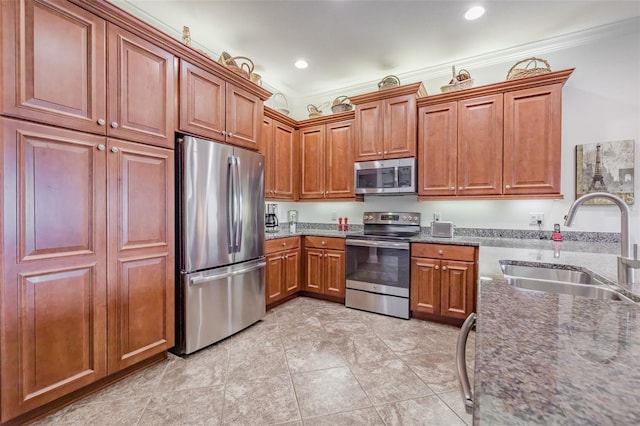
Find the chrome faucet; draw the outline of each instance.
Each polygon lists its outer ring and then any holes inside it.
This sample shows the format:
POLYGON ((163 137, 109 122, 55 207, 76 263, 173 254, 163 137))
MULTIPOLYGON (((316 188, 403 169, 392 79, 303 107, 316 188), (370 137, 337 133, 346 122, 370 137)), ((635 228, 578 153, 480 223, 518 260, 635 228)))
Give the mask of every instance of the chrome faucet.
POLYGON ((618 282, 622 284, 628 284, 635 283, 635 269, 640 269, 640 259, 638 259, 638 247, 636 243, 634 246, 634 257, 631 259, 631 249, 629 219, 630 214, 630 210, 628 206, 623 200, 616 196, 609 193, 601 192, 594 192, 585 194, 574 201, 565 217, 564 225, 570 227, 573 221, 578 208, 585 202, 597 198, 602 198, 610 200, 618 206, 621 212, 621 254, 618 258, 618 282))

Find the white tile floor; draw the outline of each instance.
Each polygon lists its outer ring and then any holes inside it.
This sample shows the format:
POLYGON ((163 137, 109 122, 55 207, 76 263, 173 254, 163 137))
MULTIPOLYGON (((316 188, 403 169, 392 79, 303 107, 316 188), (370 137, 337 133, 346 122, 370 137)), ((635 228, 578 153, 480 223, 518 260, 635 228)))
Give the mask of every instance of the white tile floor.
MULTIPOLYGON (((169 355, 168 359, 40 420, 38 425, 266 425, 279 424, 302 425, 471 425, 471 417, 464 412, 455 371, 455 348, 459 328, 412 319, 408 321, 350 309, 335 303, 300 297, 269 311, 261 322, 219 343, 184 358, 169 355)), ((467 362, 473 362, 470 350, 467 362)))

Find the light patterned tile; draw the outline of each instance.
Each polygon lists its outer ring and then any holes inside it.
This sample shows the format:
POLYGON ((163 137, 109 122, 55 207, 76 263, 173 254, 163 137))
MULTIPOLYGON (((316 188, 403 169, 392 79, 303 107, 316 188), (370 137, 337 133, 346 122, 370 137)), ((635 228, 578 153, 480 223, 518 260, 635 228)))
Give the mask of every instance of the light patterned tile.
POLYGON ((229 351, 223 348, 213 346, 202 350, 194 354, 184 358, 175 358, 167 364, 167 368, 158 389, 164 391, 179 390, 209 386, 222 385, 225 383, 229 358, 229 351))
POLYGON ((267 378, 235 383, 229 383, 226 388, 225 394, 222 424, 244 425, 262 425, 282 423, 301 420, 293 387, 289 376, 285 374, 267 378))
POLYGON ((228 381, 237 383, 239 381, 270 377, 282 374, 288 373, 288 368, 285 353, 282 346, 264 346, 245 349, 237 349, 235 348, 230 351, 230 357, 227 375, 228 381))
POLYGON ((342 413, 308 419, 304 419, 304 426, 353 426, 357 425, 366 426, 386 426, 375 409, 376 408, 367 408, 342 413))
POLYGON ((351 366, 351 370, 374 405, 387 403, 422 396, 433 395, 433 393, 417 375, 399 359, 394 360, 362 364, 351 366))
POLYGON ((455 363, 455 352, 448 351, 446 352, 433 352, 416 355, 401 356, 400 358, 436 393, 442 393, 457 390, 459 385, 455 363))
POLYGON ((285 352, 290 372, 295 373, 338 367, 347 366, 337 347, 334 343, 321 336, 311 335, 306 335, 297 339, 288 340, 285 344, 285 352))
POLYGON ((371 402, 362 389, 353 375, 348 368, 342 367, 297 374, 293 374, 292 377, 301 413, 303 419, 347 411, 371 406, 371 402))
POLYGON ((222 407, 224 396, 224 385, 219 386, 195 388, 168 392, 158 392, 151 398, 138 424, 139 426, 166 425, 221 425, 222 407))
POLYGON ((126 399, 120 399, 82 404, 73 404, 39 421, 35 424, 39 426, 66 426, 89 425, 95 426, 128 425, 135 425, 140 418, 151 396, 131 396, 126 399))
POLYGON ((340 353, 347 363, 351 365, 374 362, 396 359, 397 357, 386 345, 385 343, 374 334, 365 334, 363 335, 356 335, 333 339, 337 346, 340 353))
POLYGON ((444 401, 446 405, 450 407, 467 425, 471 425, 473 420, 472 418, 472 414, 466 414, 464 403, 462 399, 461 392, 457 391, 458 392, 452 392, 439 394, 438 397, 444 401))
POLYGON ((401 401, 376 407, 381 417, 387 426, 406 425, 458 426, 465 426, 464 422, 443 402, 436 396, 431 396, 401 401))

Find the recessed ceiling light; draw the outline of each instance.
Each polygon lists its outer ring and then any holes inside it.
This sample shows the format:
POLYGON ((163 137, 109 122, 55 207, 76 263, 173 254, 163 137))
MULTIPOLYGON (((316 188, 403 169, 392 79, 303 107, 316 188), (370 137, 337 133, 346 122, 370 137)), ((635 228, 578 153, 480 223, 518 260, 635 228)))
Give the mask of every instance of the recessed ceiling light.
POLYGON ((480 17, 484 14, 485 10, 482 6, 474 6, 467 10, 467 11, 464 16, 466 20, 474 20, 480 17))
POLYGON ((296 68, 300 69, 304 69, 308 67, 308 63, 303 59, 299 59, 294 64, 296 68))

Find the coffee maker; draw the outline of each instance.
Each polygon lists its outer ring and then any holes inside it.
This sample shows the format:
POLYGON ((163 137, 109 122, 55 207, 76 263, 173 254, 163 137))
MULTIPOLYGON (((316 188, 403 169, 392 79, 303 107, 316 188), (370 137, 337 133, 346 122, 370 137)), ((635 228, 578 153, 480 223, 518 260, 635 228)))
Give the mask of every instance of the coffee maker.
POLYGON ((277 216, 277 204, 273 203, 268 203, 266 206, 265 222, 265 226, 266 232, 278 232, 279 222, 277 216))

